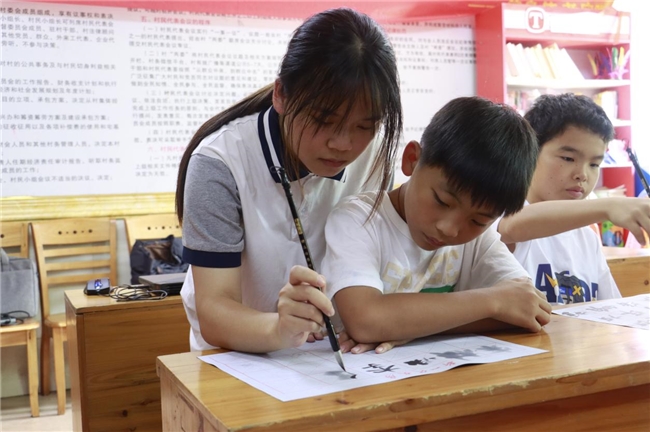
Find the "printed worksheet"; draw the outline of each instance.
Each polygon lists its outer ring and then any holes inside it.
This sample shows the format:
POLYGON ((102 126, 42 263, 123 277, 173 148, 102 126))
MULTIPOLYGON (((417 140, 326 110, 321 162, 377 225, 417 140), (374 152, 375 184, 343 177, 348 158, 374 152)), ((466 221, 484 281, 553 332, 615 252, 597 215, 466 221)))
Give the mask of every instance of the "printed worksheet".
POLYGON ((198 358, 210 364, 260 390, 282 401, 288 401, 389 382, 416 376, 442 372, 463 365, 489 363, 538 354, 546 351, 476 335, 440 336, 417 340, 382 354, 368 353, 343 355, 347 373, 340 369, 327 340, 307 343, 300 347, 261 355, 232 352, 202 356, 198 358))
POLYGON ((589 302, 585 303, 581 303, 575 306, 554 310, 553 313, 560 315, 593 321, 650 330, 650 294, 645 294, 636 296, 607 300, 599 301, 595 303, 589 302))

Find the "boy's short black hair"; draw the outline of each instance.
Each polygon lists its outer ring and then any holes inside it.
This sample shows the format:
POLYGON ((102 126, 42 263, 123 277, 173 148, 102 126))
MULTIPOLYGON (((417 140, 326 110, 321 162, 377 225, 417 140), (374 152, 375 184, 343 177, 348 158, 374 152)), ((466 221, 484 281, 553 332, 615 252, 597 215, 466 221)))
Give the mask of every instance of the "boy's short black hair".
POLYGON ((605 111, 590 98, 586 96, 567 93, 557 95, 543 95, 537 98, 532 108, 524 115, 535 131, 540 148, 547 142, 564 132, 570 126, 580 128, 599 136, 606 144, 614 138, 614 128, 605 111))
POLYGON ((491 208, 497 214, 509 215, 517 212, 523 207, 535 168, 538 152, 538 148, 534 131, 521 115, 509 106, 494 103, 486 99, 478 97, 461 97, 451 101, 435 114, 422 135, 421 144, 422 149, 419 163, 428 166, 441 168, 447 177, 450 187, 456 191, 470 195, 472 205, 491 208))

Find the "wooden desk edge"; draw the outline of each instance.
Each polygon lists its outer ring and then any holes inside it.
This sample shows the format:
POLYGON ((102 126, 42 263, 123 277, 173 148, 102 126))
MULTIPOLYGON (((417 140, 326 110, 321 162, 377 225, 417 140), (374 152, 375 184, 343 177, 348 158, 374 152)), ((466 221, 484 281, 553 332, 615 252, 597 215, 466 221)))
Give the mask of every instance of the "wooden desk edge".
MULTIPOLYGON (((309 416, 308 423, 319 426, 315 428, 308 428, 309 431, 322 430, 329 427, 341 430, 356 430, 363 421, 363 430, 380 430, 406 427, 451 420, 516 408, 522 408, 550 402, 587 396, 613 390, 642 386, 648 386, 649 382, 636 382, 632 385, 623 383, 616 386, 609 386, 605 389, 595 386, 587 386, 576 375, 543 379, 544 386, 539 387, 522 398, 517 397, 517 404, 510 403, 513 394, 495 394, 491 387, 480 388, 473 392, 472 404, 468 404, 458 393, 433 397, 411 397, 370 406, 356 406, 340 397, 342 392, 323 396, 336 397, 339 403, 346 404, 347 408, 335 412, 309 416), (539 398, 536 394, 547 393, 548 388, 555 386, 556 381, 563 378, 576 379, 571 388, 564 388, 565 392, 552 398, 539 398), (571 391, 578 389, 584 391, 571 391)), ((159 373, 163 395, 163 412, 170 412, 174 407, 165 404, 173 402, 166 399, 173 394, 165 393, 165 387, 170 385, 189 407, 197 411, 206 430, 233 431, 242 429, 278 431, 289 430, 304 430, 306 420, 301 417, 296 417, 274 423, 262 423, 231 426, 222 422, 185 387, 181 384, 176 376, 164 367, 159 373), (205 427, 205 423, 209 423, 211 428, 205 427)), ((525 383, 513 382, 509 386, 518 387, 525 387, 525 383)), ((323 397, 319 397, 319 402, 323 404, 323 397)), ((643 376, 648 376, 644 368, 643 376)))
POLYGON ((643 248, 639 249, 624 248, 603 246, 603 253, 607 261, 612 261, 628 259, 641 259, 650 260, 650 249, 643 248))
MULTIPOLYGON (((367 418, 369 410, 372 410, 372 424, 391 421, 391 427, 402 427, 412 425, 414 417, 420 419, 423 423, 440 421, 524 406, 582 396, 608 391, 650 384, 649 361, 643 361, 585 373, 548 376, 535 380, 515 381, 503 385, 487 386, 435 395, 415 393, 402 399, 378 402, 374 405, 360 405, 352 401, 346 401, 342 391, 317 397, 319 403, 336 402, 342 404, 335 412, 325 413, 309 416, 309 421, 323 427, 327 425, 339 427, 352 426, 362 418, 367 418), (518 393, 515 400, 512 396, 512 387, 526 389, 526 393, 518 393), (467 403, 467 391, 472 394, 472 404, 467 403), (557 391, 557 382, 563 383, 562 392, 557 391), (410 413, 398 420, 396 413, 410 413), (543 398, 538 397, 540 393, 545 394, 543 398)), ((168 367, 166 361, 180 355, 192 355, 201 367, 214 368, 198 359, 199 356, 222 352, 218 350, 162 356, 157 358, 157 372, 163 389, 168 380, 185 401, 199 411, 204 422, 208 422, 217 430, 231 430, 224 424, 203 404, 196 397, 168 367)), ((270 428, 289 429, 304 426, 302 418, 295 417, 284 421, 270 428)), ((246 426, 254 430, 264 425, 250 423, 246 426)))
POLYGON ((104 296, 88 296, 83 293, 83 289, 78 289, 74 290, 66 290, 64 293, 66 300, 77 314, 83 313, 109 310, 147 308, 153 303, 159 303, 170 306, 182 303, 182 299, 180 295, 171 296, 158 300, 139 300, 119 302, 117 300, 104 296))

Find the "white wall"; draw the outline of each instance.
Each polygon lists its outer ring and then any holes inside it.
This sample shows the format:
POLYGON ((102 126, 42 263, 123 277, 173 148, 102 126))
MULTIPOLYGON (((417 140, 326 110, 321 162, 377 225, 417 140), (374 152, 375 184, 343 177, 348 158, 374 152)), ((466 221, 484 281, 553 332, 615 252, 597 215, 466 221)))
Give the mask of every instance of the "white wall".
MULTIPOLYGON (((28 394, 26 346, 0 348, 0 397, 7 397, 28 394)), ((117 284, 127 284, 130 280, 130 265, 124 221, 120 219, 117 223, 118 273, 118 279, 117 284)), ((63 287, 52 290, 51 301, 51 313, 65 313, 64 292, 69 289, 79 289, 83 286, 77 287, 63 287)), ((70 385, 68 366, 68 356, 66 343, 66 379, 68 389, 70 385)), ((51 389, 55 388, 53 364, 51 362, 51 389)), ((40 366, 40 329, 38 338, 39 362, 40 366)), ((32 249, 30 253, 34 260, 34 253, 32 249)))
MULTIPOLYGON (((419 139, 432 114, 451 98, 475 94, 475 66, 471 57, 473 51, 473 17, 434 18, 432 21, 450 23, 451 26, 431 27, 427 21, 412 21, 407 25, 398 22, 386 26, 390 38, 394 38, 394 45, 398 60, 405 117, 405 140, 419 139), (412 46, 416 43, 420 45, 427 39, 437 40, 436 49, 419 49, 418 56, 412 54, 412 46), (458 49, 459 58, 452 63, 440 61, 439 56, 458 49), (430 69, 421 69, 423 57, 430 69)), ((156 24, 152 18, 147 20, 146 25, 140 21, 142 17, 164 17, 177 18, 177 13, 171 12, 130 11, 123 8, 114 8, 51 3, 39 3, 28 6, 39 10, 43 9, 51 12, 51 16, 59 18, 59 12, 82 11, 107 13, 115 17, 115 33, 127 41, 129 33, 138 34, 158 31, 154 28, 171 26, 167 24, 156 24)), ((0 397, 27 394, 26 359, 24 347, 2 348, 0 354, 2 361, 0 368, 0 397)), ((254 28, 269 29, 271 36, 258 36, 266 38, 271 37, 280 40, 287 37, 299 21, 255 18, 209 17, 211 25, 233 35, 246 32, 254 28)), ((107 189, 98 189, 92 184, 92 192, 88 191, 83 183, 78 184, 79 188, 76 192, 68 188, 64 190, 66 195, 97 193, 108 193, 139 192, 132 189, 133 184, 124 185, 126 177, 124 171, 111 182, 102 183, 107 189), (112 189, 117 178, 124 189, 112 189)), ((118 222, 118 283, 128 283, 130 278, 130 267, 123 220, 118 222)), ((99 56, 99 63, 123 65, 129 70, 128 57, 135 58, 140 54, 124 54, 133 51, 128 47, 122 48, 116 43, 117 49, 108 51, 107 57, 102 57, 102 53, 93 48, 80 52, 94 58, 99 56)), ((127 113, 133 98, 146 97, 149 90, 144 87, 134 91, 127 73, 127 79, 119 82, 127 87, 117 94, 127 108, 117 108, 112 111, 115 121, 121 121, 123 114, 127 113)), ((17 44, 3 48, 3 59, 12 58, 22 61, 33 55, 35 61, 40 61, 46 53, 33 49, 28 53, 17 44)), ((210 95, 210 101, 204 108, 205 119, 239 99, 242 95, 238 94, 231 100, 227 100, 231 92, 215 99, 210 95)), ((52 56, 53 61, 62 58, 63 54, 77 59, 81 45, 58 40, 59 49, 47 51, 47 55, 52 56)), ((261 49, 265 57, 270 54, 265 44, 251 44, 247 41, 228 46, 228 52, 238 53, 248 48, 253 54, 261 49)), ((224 49, 224 45, 216 45, 210 42, 202 43, 192 44, 193 52, 220 54, 224 49)), ((135 135, 105 137, 100 133, 96 141, 119 140, 125 146, 119 148, 120 158, 125 157, 123 149, 133 145, 135 135)), ((34 183, 31 190, 4 190, 4 196, 21 195, 42 195, 44 183, 34 183)), ((52 313, 64 312, 64 287, 54 291, 51 303, 52 313)), ((257 74, 267 69, 251 70, 251 76, 261 81, 252 88, 257 88, 269 82, 267 77, 257 74)), ((48 106, 60 115, 62 110, 72 110, 71 114, 77 113, 70 103, 48 106)), ((8 155, 5 150, 5 157, 20 161, 43 156, 8 155)), ((174 190, 175 170, 169 169, 171 176, 165 180, 172 186, 161 190, 174 190)), ((181 129, 170 125, 163 133, 167 139, 179 137, 168 135, 181 129)), ((159 136, 159 126, 148 126, 142 131, 149 131, 154 138, 159 136)), ((98 165, 91 169, 96 172, 99 168, 109 173, 116 169, 112 165, 98 165)), ((25 76, 25 68, 16 66, 12 70, 18 79, 25 76)), ((110 72, 105 80, 117 80, 120 75, 110 72)), ((12 105, 3 102, 3 110, 9 113, 16 103, 12 105)), ((279 56, 285 51, 279 44, 273 51, 279 56)), ((156 182, 152 189, 138 190, 153 192, 160 191, 156 182)), ((5 66, 3 77, 11 78, 9 69, 5 66)), ((29 72, 39 78, 39 67, 29 72)), ((59 189, 53 188, 47 194, 58 195, 59 189)), ((41 134, 35 133, 33 141, 41 141, 41 134)), ((125 133, 132 131, 125 125, 119 129, 125 133)), ((77 150, 71 149, 71 158, 77 158, 77 150)), ((60 155, 61 148, 56 148, 57 158, 67 159, 60 155)), ((275 70, 277 64, 273 61, 270 69, 275 70)), ((76 71, 86 79, 85 71, 76 71)), ((75 141, 76 138, 65 139, 61 141, 75 141)), ((248 34, 242 41, 252 39, 248 34)), ((24 186, 25 182, 10 184, 24 186)), ((21 16, 20 20, 28 20, 27 16, 21 16)), ((178 48, 177 52, 184 52, 185 48, 178 48)), ((224 79, 220 74, 218 78, 222 83, 224 79)), ((209 19, 200 14, 199 19, 209 19)), ((250 90, 243 89, 244 94, 248 94, 250 90)), ((96 105, 94 109, 99 110, 102 106, 96 105)), ((235 91, 240 92, 241 87, 237 86, 235 91)), ((180 141, 186 143, 189 136, 180 141)), ((11 149, 27 149, 19 146, 11 149)), ((91 159, 98 159, 94 153, 91 159)), ((49 28, 42 27, 46 33, 49 28)), ((192 114, 195 120, 197 112, 192 114)), ((179 157, 182 151, 177 149, 179 157)), ((29 148, 36 152, 41 150, 29 148)), ((146 48, 146 52, 154 52, 146 48)), ((51 38, 57 38, 54 33, 51 38)))

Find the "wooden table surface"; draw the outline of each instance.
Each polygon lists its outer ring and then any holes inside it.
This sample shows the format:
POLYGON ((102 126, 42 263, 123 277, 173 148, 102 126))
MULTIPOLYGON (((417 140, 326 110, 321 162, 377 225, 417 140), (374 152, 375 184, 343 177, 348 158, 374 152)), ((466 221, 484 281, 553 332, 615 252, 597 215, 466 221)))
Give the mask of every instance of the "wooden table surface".
POLYGON ((636 249, 613 247, 602 247, 613 277, 621 293, 624 297, 650 293, 650 249, 636 249))
POLYGON ((603 246, 603 251, 605 256, 607 260, 614 259, 639 258, 644 258, 642 257, 650 258, 650 249, 643 248, 637 249, 618 247, 603 246))
POLYGON ((515 331, 486 334, 499 339, 550 351, 542 354, 490 364, 466 366, 440 373, 289 402, 282 402, 199 360, 200 353, 188 353, 159 357, 157 361, 163 396, 163 430, 206 431, 253 431, 398 430, 412 431, 441 430, 555 431, 576 430, 650 430, 650 332, 642 330, 553 315, 552 321, 538 335, 515 331))
POLYGON ((160 383, 156 374, 156 358, 162 355, 189 351, 189 326, 180 296, 171 296, 161 300, 153 300, 120 302, 104 296, 86 296, 82 290, 65 291, 68 342, 74 431, 150 431, 159 431, 161 427, 160 383))

